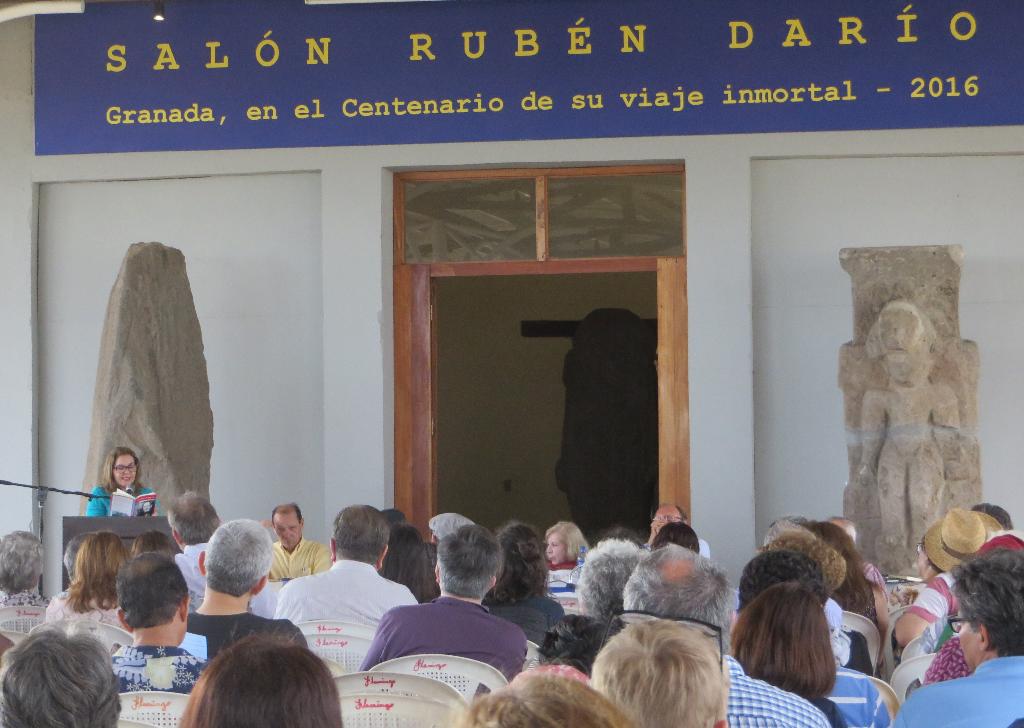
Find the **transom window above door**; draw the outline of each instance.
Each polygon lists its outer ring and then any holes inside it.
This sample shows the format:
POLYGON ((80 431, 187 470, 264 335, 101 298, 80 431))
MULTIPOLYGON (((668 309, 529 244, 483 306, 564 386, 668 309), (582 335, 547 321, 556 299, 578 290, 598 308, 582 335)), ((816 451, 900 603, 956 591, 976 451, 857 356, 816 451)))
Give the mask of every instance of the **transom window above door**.
POLYGON ((403 211, 396 232, 396 261, 412 264, 626 257, 681 257, 685 253, 684 174, 682 165, 649 166, 423 172, 397 174, 396 194, 402 196, 396 208, 403 211))

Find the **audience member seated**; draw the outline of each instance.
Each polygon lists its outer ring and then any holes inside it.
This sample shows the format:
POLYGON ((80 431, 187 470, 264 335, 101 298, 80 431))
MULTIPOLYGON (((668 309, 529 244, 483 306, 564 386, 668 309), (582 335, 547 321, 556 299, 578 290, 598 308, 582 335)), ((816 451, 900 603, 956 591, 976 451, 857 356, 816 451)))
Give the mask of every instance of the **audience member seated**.
POLYGON ((617 705, 639 725, 648 728, 725 728, 728 687, 717 636, 679 622, 656 619, 648 622, 631 624, 611 639, 600 652, 593 669, 593 687, 617 705))
POLYGON ((774 521, 770 524, 766 532, 762 541, 762 550, 766 550, 770 544, 785 534, 793 532, 807 534, 811 533, 804 527, 810 520, 799 516, 785 516, 774 521))
MULTIPOLYGON (((87 535, 85 532, 74 536, 69 540, 65 548, 62 560, 64 568, 68 576, 68 583, 74 580, 74 567, 78 552, 87 535)), ((62 596, 66 595, 66 591, 63 595, 62 596)))
POLYGON ((580 551, 588 546, 587 542, 583 534, 576 524, 569 521, 559 521, 545 531, 545 554, 548 564, 549 572, 570 570, 576 567, 580 551))
POLYGON ((273 544, 273 564, 269 574, 272 581, 286 580, 323 572, 331 568, 332 562, 329 548, 323 544, 303 538, 304 520, 298 503, 287 503, 273 508, 271 521, 279 540, 273 544))
POLYGON ((849 535, 841 527, 826 521, 809 523, 806 527, 820 539, 834 549, 843 557, 845 564, 845 575, 843 581, 831 596, 846 611, 864 616, 873 622, 881 635, 885 635, 888 628, 888 601, 884 583, 880 587, 877 583, 873 583, 866 577, 866 564, 849 535))
POLYGON ((43 629, 32 634, 5 654, 2 687, 3 724, 6 728, 116 728, 120 711, 118 682, 111 669, 110 656, 96 639, 86 635, 67 635, 56 629, 43 629))
POLYGON ((390 526, 390 532, 387 551, 380 570, 380 575, 389 580, 407 587, 419 603, 426 603, 438 597, 440 593, 427 544, 423 540, 417 528, 407 523, 401 522, 390 526))
POLYGON ((193 692, 178 728, 281 728, 285 726, 308 726, 312 728, 342 728, 340 700, 327 666, 308 649, 262 636, 250 636, 228 647, 209 663, 193 692))
MULTIPOLYGON (((819 568, 808 556, 797 552, 781 550, 761 553, 746 565, 740 580, 740 613, 764 591, 777 584, 796 583, 813 594, 816 604, 822 605, 826 597, 819 568)), ((884 728, 890 724, 890 716, 882 696, 864 673, 841 667, 836 668, 835 684, 828 697, 834 702, 851 728, 867 727, 884 728)))
POLYGON ((836 705, 827 698, 835 683, 835 664, 830 642, 828 625, 820 602, 811 591, 796 583, 788 582, 770 587, 759 595, 741 611, 733 627, 732 652, 747 674, 798 695, 809 701, 825 714, 833 728, 846 728, 847 724, 836 705))
POLYGON ((162 531, 152 530, 139 535, 134 539, 129 553, 130 557, 134 557, 144 553, 162 553, 173 558, 179 554, 180 550, 174 540, 162 531))
POLYGON ((156 690, 183 693, 190 693, 206 661, 179 647, 184 639, 189 611, 187 586, 181 573, 172 559, 164 554, 145 553, 125 563, 117 575, 118 613, 123 627, 132 633, 133 644, 118 651, 113 658, 113 670, 119 681, 121 692, 156 690))
POLYGON ((118 490, 129 492, 137 496, 152 493, 151 489, 145 487, 139 482, 142 476, 141 463, 134 451, 126 447, 116 447, 108 454, 103 465, 104 482, 93 487, 85 513, 86 517, 105 517, 111 514, 111 495, 118 490))
POLYGON ((914 692, 900 710, 895 723, 896 728, 932 728, 936 726, 1007 726, 1024 714, 1024 619, 1024 552, 1000 548, 955 567, 953 591, 959 604, 959 615, 950 622, 958 632, 961 645, 968 665, 973 672, 972 676, 927 686, 914 692))
POLYGON ((695 531, 687 524, 680 522, 674 522, 666 524, 659 529, 657 534, 651 542, 650 546, 651 550, 655 550, 667 544, 672 543, 699 553, 699 540, 695 531))
POLYGON ((445 536, 455 533, 461 527, 467 525, 475 525, 472 520, 458 513, 444 513, 436 515, 429 520, 428 525, 431 532, 431 542, 435 544, 439 543, 445 536))
POLYGON ((67 619, 91 619, 120 627, 117 611, 118 599, 116 585, 118 571, 128 557, 128 553, 121 540, 115 533, 102 531, 89 534, 84 539, 75 560, 74 577, 65 596, 53 597, 46 610, 45 622, 51 622, 67 619))
POLYGON ((24 531, 14 531, 0 539, 0 607, 25 606, 45 607, 50 602, 39 593, 39 583, 43 568, 43 551, 41 542, 31 533, 24 531))
MULTIPOLYGON (((928 668, 922 681, 923 685, 966 677, 971 674, 971 669, 968 665, 958 635, 947 626, 951 634, 938 651, 928 668)), ((977 551, 979 556, 994 550, 1002 548, 1016 551, 1024 550, 1024 540, 1012 535, 1003 533, 990 539, 977 551)))
MULTIPOLYGON (((195 611, 201 606, 205 593, 206 581, 199 568, 200 554, 206 550, 208 542, 220 523, 218 514, 208 499, 192 492, 187 492, 180 496, 168 512, 168 519, 171 526, 173 538, 183 552, 173 557, 185 578, 189 591, 191 611, 195 611)), ((250 607, 251 612, 262 617, 273 618, 277 602, 274 591, 265 589, 253 598, 250 607)))
POLYGON ((900 647, 904 647, 912 640, 923 635, 922 649, 926 652, 933 652, 938 646, 938 638, 949 616, 957 615, 958 606, 953 595, 954 578, 951 571, 968 557, 976 553, 988 538, 988 532, 1001 530, 998 523, 989 516, 954 507, 938 522, 931 526, 918 546, 917 568, 920 578, 926 582, 925 588, 920 591, 910 608, 898 620, 894 629, 895 638, 900 647))
POLYGON ((831 597, 844 581, 846 574, 846 563, 841 554, 802 526, 800 531, 785 532, 766 547, 764 551, 791 550, 803 553, 815 561, 822 573, 826 589, 825 614, 829 625, 832 647, 838 665, 872 675, 876 667, 871 661, 865 636, 844 626, 842 620, 842 607, 831 597))
POLYGON ((581 611, 604 624, 616 613, 622 610, 623 602, 623 589, 637 565, 645 554, 642 548, 629 541, 607 539, 602 541, 590 552, 576 588, 581 611))
POLYGON ((620 525, 613 525, 600 531, 594 541, 595 543, 599 543, 604 540, 622 540, 630 542, 641 547, 647 547, 648 532, 641 533, 635 529, 620 525))
POLYGON ((515 686, 476 698, 454 724, 455 728, 563 728, 641 728, 626 717, 624 713, 605 697, 578 681, 562 677, 543 675, 519 682, 515 686))
MULTIPOLYGON (((647 543, 653 548, 654 541, 662 527, 670 523, 680 523, 690 526, 689 517, 685 510, 678 505, 667 503, 661 503, 652 514, 650 536, 647 543)), ((710 546, 702 539, 698 539, 698 552, 706 558, 710 558, 710 546)))
POLYGON ((257 521, 241 519, 224 523, 215 531, 199 561, 200 572, 206 577, 205 595, 201 607, 187 618, 188 632, 205 637, 207 642, 207 659, 211 659, 227 646, 251 634, 269 634, 305 647, 306 641, 300 630, 290 621, 269 619, 248 613, 248 606, 251 599, 266 587, 273 557, 273 543, 266 530, 257 521))
POLYGON ((366 670, 384 661, 408 655, 437 653, 466 657, 490 664, 512 679, 522 668, 526 652, 526 638, 521 628, 507 621, 491 615, 481 603, 484 596, 495 583, 500 557, 497 539, 485 528, 476 525, 463 527, 442 539, 438 546, 438 577, 442 595, 432 602, 413 606, 400 606, 391 610, 382 618, 361 669, 366 670))
MULTIPOLYGON (((624 605, 627 610, 642 611, 668 619, 694 619, 720 627, 724 645, 728 645, 732 618, 734 594, 723 571, 707 559, 675 545, 668 545, 649 555, 639 563, 626 585, 624 593, 624 605)), ((746 675, 738 661, 726 655, 730 683, 727 713, 729 724, 735 726, 767 726, 793 728, 826 728, 830 725, 820 710, 798 696, 746 675)))
POLYGON ((617 619, 610 629, 607 621, 601 621, 585 615, 566 615, 561 621, 550 629, 538 645, 541 665, 554 666, 563 666, 577 671, 585 678, 589 679, 594 662, 606 636, 617 632, 622 627, 621 623, 617 619))
POLYGON ((999 524, 1000 529, 1004 531, 1012 531, 1014 527, 1012 519, 1010 515, 1005 509, 1000 506, 985 502, 972 506, 971 511, 984 514, 990 517, 999 524))
POLYGON ((564 617, 564 610, 556 601, 546 596, 548 571, 545 559, 544 548, 539 535, 530 525, 512 521, 498 531, 497 538, 501 552, 500 565, 495 584, 484 598, 483 604, 494 615, 505 619, 521 627, 529 640, 537 644, 543 640, 545 633, 564 617))
POLYGON ((377 509, 367 505, 349 506, 339 512, 334 521, 332 545, 336 561, 329 571, 288 582, 280 592, 276 617, 296 623, 318 620, 337 620, 375 626, 384 614, 394 606, 417 604, 416 599, 407 587, 385 579, 378 572, 386 553, 389 534, 388 522, 377 509))
MULTIPOLYGON (((876 586, 885 592, 887 588, 884 576, 876 566, 870 562, 864 561, 864 572, 865 576, 872 585, 876 586)), ((853 521, 844 517, 834 516, 829 519, 829 522, 842 528, 850 538, 856 547, 858 540, 858 535, 856 525, 853 521)), ((888 612, 888 601, 886 610, 888 612)))

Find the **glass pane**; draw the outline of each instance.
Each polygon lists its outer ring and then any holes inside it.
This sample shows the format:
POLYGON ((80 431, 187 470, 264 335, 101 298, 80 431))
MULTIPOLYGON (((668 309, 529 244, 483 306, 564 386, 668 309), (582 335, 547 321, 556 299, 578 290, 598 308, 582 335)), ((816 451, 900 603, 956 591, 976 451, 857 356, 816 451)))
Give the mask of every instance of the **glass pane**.
POLYGON ((533 178, 513 179, 409 182, 405 184, 405 263, 502 260, 536 260, 536 244, 535 182, 533 178))
POLYGON ((682 175, 678 173, 662 174, 553 178, 549 179, 549 220, 550 254, 552 258, 567 258, 633 256, 677 256, 683 254, 682 226, 682 175))

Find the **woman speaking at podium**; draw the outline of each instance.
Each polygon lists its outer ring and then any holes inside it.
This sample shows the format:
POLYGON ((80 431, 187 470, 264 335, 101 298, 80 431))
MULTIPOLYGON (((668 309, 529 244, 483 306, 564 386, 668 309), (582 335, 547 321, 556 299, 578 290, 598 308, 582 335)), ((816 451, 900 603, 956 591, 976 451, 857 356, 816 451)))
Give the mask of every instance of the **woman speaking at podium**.
POLYGON ((110 452, 105 461, 103 471, 106 476, 106 482, 95 486, 91 492, 92 497, 88 504, 85 515, 89 517, 105 517, 110 515, 112 494, 118 490, 125 491, 135 496, 148 494, 154 492, 138 483, 141 472, 139 457, 128 447, 117 447, 110 452))

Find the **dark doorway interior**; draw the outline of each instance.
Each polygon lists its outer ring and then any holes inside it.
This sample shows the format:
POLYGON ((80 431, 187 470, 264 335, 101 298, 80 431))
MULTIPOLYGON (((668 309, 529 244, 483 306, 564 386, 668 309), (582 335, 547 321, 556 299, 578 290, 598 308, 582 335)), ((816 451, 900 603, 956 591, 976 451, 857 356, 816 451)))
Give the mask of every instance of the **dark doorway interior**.
POLYGON ((597 308, 624 308, 647 320, 657 316, 656 273, 636 273, 524 276, 457 277, 435 279, 434 308, 436 339, 436 420, 438 512, 457 511, 491 528, 514 516, 543 530, 558 520, 570 518, 567 497, 556 486, 555 467, 560 454, 565 397, 562 376, 564 359, 572 343, 571 337, 557 333, 597 308))

